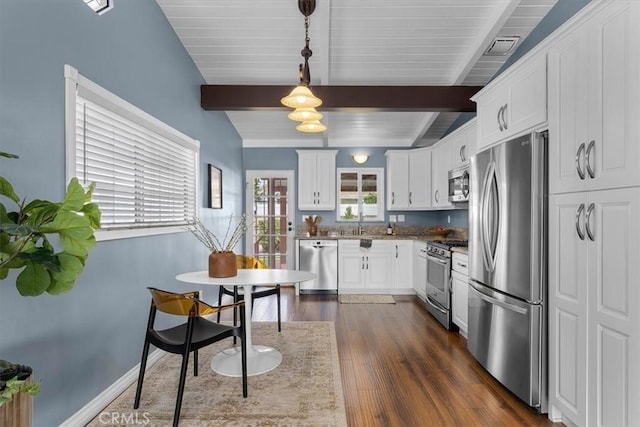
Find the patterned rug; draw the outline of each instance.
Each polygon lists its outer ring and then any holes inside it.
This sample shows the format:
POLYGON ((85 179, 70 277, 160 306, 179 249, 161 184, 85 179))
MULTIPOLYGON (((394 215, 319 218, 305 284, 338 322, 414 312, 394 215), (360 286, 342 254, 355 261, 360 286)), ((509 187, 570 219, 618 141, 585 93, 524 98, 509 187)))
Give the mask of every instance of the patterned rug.
POLYGON ((345 304, 395 304, 395 299, 390 295, 378 295, 356 294, 343 294, 339 296, 339 302, 345 304))
MULTIPOLYGON (((222 376, 211 371, 209 365, 212 355, 230 345, 231 339, 209 346, 199 352, 199 377, 193 377, 193 367, 189 367, 179 426, 347 426, 334 322, 282 322, 282 332, 278 334, 276 322, 253 322, 254 344, 273 346, 283 354, 283 363, 274 370, 265 374, 248 377, 248 398, 243 399, 241 379, 222 376)), ((167 354, 146 373, 142 393, 140 408, 134 412, 133 407, 136 383, 131 386, 101 413, 117 413, 136 416, 138 420, 150 420, 144 424, 155 426, 167 426, 172 424, 179 374, 180 356, 167 354)), ((88 426, 121 425, 102 423, 99 415, 88 426)), ((103 415, 101 420, 111 420, 110 416, 103 415)))

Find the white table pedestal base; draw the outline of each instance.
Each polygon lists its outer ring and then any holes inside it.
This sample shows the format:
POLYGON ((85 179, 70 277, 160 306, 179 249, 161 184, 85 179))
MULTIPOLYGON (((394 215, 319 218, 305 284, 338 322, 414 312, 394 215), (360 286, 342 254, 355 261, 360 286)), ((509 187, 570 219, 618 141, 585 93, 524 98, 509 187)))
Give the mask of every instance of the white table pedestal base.
MULTIPOLYGON (((274 348, 260 345, 253 345, 247 348, 247 376, 257 375, 268 372, 279 366, 282 361, 282 354, 274 348)), ((211 361, 211 369, 215 372, 222 375, 233 377, 242 377, 241 352, 241 348, 239 345, 224 350, 214 355, 211 361)))

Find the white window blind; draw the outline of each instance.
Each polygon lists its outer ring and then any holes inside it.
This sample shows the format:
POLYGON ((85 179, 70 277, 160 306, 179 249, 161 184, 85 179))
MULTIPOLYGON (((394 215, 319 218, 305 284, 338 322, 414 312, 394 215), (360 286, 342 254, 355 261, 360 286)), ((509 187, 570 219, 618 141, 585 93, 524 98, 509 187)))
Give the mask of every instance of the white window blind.
POLYGON ((129 105, 119 106, 106 97, 102 103, 99 91, 94 87, 88 92, 76 87, 74 112, 75 140, 74 152, 67 160, 74 159, 73 171, 80 181, 87 185, 91 182, 97 183, 92 199, 99 204, 102 215, 102 229, 110 230, 184 225, 192 221, 196 214, 198 155, 197 140, 181 141, 166 130, 167 125, 161 122, 149 123, 151 117, 141 111, 139 117, 134 116, 138 108, 129 105))

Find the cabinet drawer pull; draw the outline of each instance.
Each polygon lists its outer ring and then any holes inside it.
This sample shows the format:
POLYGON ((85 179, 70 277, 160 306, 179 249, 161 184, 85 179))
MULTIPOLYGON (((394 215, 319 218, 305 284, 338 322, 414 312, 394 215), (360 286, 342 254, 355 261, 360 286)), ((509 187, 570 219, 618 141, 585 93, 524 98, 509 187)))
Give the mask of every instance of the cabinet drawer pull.
POLYGON ((503 111, 504 106, 502 106, 498 111, 497 116, 497 120, 499 128, 499 130, 502 132, 504 130, 501 122, 501 115, 503 111))
POLYGON ((591 164, 591 156, 592 150, 596 149, 595 148, 595 140, 591 140, 586 151, 585 158, 585 162, 587 171, 591 179, 595 178, 595 172, 592 167, 591 164))
POLYGON ((580 218, 584 210, 585 206, 584 204, 580 204, 576 212, 575 221, 576 231, 578 235, 581 240, 585 240, 585 236, 583 232, 580 227, 580 218))
POLYGON ((409 192, 409 204, 412 204, 412 192, 409 192))
POLYGON ((508 105, 509 104, 505 104, 503 107, 501 116, 502 120, 502 125, 505 131, 506 130, 508 129, 506 118, 505 115, 507 111, 508 105))
POLYGON ((581 143, 576 154, 575 161, 576 165, 576 169, 580 179, 584 180, 585 176, 585 172, 580 163, 580 160, 585 150, 585 143, 581 143))
POLYGON ((591 203, 588 208, 587 211, 585 221, 585 226, 586 232, 588 236, 591 241, 595 241, 594 235, 591 229, 590 222, 591 216, 595 208, 595 204, 591 203))

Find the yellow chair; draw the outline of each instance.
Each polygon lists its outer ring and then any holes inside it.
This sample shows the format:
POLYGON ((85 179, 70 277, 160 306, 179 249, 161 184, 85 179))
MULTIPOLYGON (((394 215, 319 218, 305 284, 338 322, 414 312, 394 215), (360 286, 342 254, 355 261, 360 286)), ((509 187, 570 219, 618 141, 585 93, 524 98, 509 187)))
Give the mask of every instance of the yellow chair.
MULTIPOLYGON (((255 299, 272 295, 276 295, 277 301, 278 331, 281 332, 281 294, 280 285, 257 290, 257 286, 254 286, 251 296, 252 300, 252 305, 255 299)), ((237 255, 237 267, 241 269, 266 269, 269 267, 259 259, 251 256, 241 255, 237 255)), ((218 305, 221 305, 223 295, 229 295, 234 298, 234 302, 238 302, 244 299, 244 295, 237 292, 238 287, 234 287, 230 289, 220 285, 219 292, 218 305)), ((234 326, 237 322, 237 310, 234 308, 234 326)), ((220 313, 218 313, 217 321, 220 322, 220 313)))
POLYGON ((158 348, 171 353, 182 355, 182 360, 176 404, 174 414, 173 425, 178 426, 189 358, 189 353, 194 352, 194 376, 198 376, 198 349, 202 348, 228 337, 241 337, 242 382, 243 397, 247 398, 247 368, 244 320, 244 310, 240 309, 240 326, 223 325, 208 320, 201 316, 216 314, 223 310, 231 308, 242 308, 244 301, 215 308, 199 300, 199 292, 175 293, 148 287, 152 297, 150 312, 145 337, 134 404, 134 409, 138 409, 140 400, 149 349, 151 344, 158 348), (171 328, 160 330, 154 328, 157 311, 173 315, 189 317, 187 322, 171 328))

